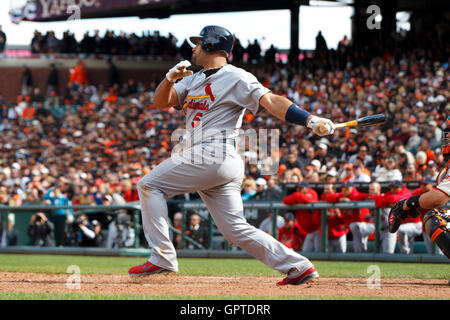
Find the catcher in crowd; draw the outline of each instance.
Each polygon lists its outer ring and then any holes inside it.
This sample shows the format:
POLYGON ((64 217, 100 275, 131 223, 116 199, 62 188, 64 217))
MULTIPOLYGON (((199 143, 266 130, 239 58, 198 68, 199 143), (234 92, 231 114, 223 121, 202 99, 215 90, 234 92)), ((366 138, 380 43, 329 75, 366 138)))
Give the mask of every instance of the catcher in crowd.
POLYGON ((161 163, 139 181, 138 186, 144 233, 152 251, 150 258, 143 264, 130 268, 129 275, 138 276, 178 271, 176 251, 170 239, 168 211, 165 197, 197 191, 205 203, 218 228, 227 240, 244 250, 270 267, 286 275, 277 285, 298 284, 306 283, 320 276, 311 262, 305 257, 288 248, 268 234, 250 225, 244 217, 242 200, 240 192, 244 173, 244 164, 236 149, 236 142, 246 109, 256 114, 260 105, 273 115, 290 123, 311 128, 313 132, 319 135, 332 135, 336 127, 332 121, 312 115, 284 97, 273 93, 262 85, 254 75, 227 63, 234 41, 233 35, 223 27, 215 26, 205 26, 198 36, 189 38, 195 45, 192 59, 195 64, 204 68, 195 74, 188 69, 190 62, 182 61, 169 71, 156 89, 154 100, 154 107, 161 109, 180 106, 186 117, 186 134, 187 148, 179 152, 172 151, 172 156, 161 163), (221 161, 216 161, 217 156, 221 157, 221 161))
POLYGON ((430 238, 442 251, 450 260, 450 234, 449 227, 450 217, 445 209, 439 209, 437 208, 447 203, 450 199, 450 115, 446 122, 446 127, 443 131, 442 142, 442 153, 446 162, 446 166, 439 174, 437 178, 437 184, 436 188, 423 194, 411 196, 410 198, 401 200, 393 206, 389 214, 389 228, 391 233, 395 233, 398 229, 403 221, 408 218, 421 216, 422 218, 426 233, 430 238))

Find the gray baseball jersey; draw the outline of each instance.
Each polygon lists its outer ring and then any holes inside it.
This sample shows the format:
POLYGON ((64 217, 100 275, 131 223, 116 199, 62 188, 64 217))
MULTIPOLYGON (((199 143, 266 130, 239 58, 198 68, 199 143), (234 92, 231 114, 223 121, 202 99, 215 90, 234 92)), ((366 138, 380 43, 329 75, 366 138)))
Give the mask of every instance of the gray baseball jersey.
POLYGON ((247 223, 244 215, 241 194, 241 187, 244 174, 244 164, 235 147, 228 143, 214 139, 213 143, 206 143, 206 139, 213 137, 218 133, 226 132, 226 138, 233 138, 238 135, 245 109, 257 112, 260 98, 269 91, 261 85, 253 75, 231 65, 226 65, 208 76, 202 71, 183 79, 174 85, 180 105, 186 115, 186 128, 189 136, 194 136, 192 147, 179 153, 189 158, 189 153, 197 154, 203 152, 212 145, 226 146, 222 161, 203 162, 175 161, 173 151, 171 158, 165 160, 140 180, 138 186, 144 233, 152 251, 149 261, 155 265, 171 271, 178 271, 176 251, 170 239, 168 213, 165 198, 184 193, 198 192, 220 231, 228 241, 240 247, 248 253, 272 268, 286 274, 290 271, 302 273, 312 267, 312 263, 306 258, 293 251, 266 233, 247 223), (201 140, 196 139, 199 135, 201 140))
POLYGON ((193 136, 202 136, 202 141, 217 134, 219 132, 226 132, 225 138, 233 138, 238 136, 245 110, 248 109, 254 114, 257 112, 260 98, 270 90, 259 83, 256 77, 242 69, 236 67, 232 65, 227 64, 208 77, 201 71, 184 78, 175 84, 174 88, 177 93, 179 104, 186 116, 186 129, 193 142, 193 136))

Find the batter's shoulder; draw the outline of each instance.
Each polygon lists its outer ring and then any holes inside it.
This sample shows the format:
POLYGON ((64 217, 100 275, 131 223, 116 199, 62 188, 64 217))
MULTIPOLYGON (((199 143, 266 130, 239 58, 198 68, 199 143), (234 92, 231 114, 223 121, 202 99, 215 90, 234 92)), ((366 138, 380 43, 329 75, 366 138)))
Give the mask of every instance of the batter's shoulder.
POLYGON ((230 64, 228 64, 227 67, 228 74, 229 73, 233 75, 239 79, 252 82, 257 81, 257 78, 251 73, 243 69, 230 64))

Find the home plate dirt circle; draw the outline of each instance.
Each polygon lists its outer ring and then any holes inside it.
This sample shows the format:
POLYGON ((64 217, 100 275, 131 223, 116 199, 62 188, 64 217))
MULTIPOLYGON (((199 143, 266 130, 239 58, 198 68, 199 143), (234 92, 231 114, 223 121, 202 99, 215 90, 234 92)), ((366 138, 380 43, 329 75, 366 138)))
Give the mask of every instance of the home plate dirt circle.
POLYGON ((120 294, 171 295, 177 296, 202 297, 210 296, 257 297, 265 298, 276 297, 315 297, 319 298, 334 297, 414 298, 430 298, 435 297, 450 298, 450 287, 448 279, 417 279, 405 278, 399 279, 381 278, 379 289, 367 284, 367 278, 321 278, 313 284, 308 286, 275 286, 280 277, 240 276, 236 277, 212 276, 184 276, 176 274, 153 275, 145 277, 131 277, 127 275, 81 274, 79 290, 74 286, 68 285, 69 274, 0 272, 0 292, 53 293, 120 294))

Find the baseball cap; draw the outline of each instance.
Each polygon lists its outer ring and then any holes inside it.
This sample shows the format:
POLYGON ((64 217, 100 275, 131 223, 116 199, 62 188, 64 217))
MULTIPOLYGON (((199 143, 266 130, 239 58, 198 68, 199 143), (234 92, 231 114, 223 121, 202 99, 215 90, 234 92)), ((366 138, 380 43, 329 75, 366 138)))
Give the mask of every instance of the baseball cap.
POLYGON ((392 180, 391 187, 401 187, 403 186, 403 182, 399 180, 394 180, 393 182, 392 180))
POLYGON ((334 168, 330 170, 329 170, 327 174, 328 175, 333 177, 337 176, 337 172, 334 168))
POLYGON ((351 130, 350 128, 350 133, 357 134, 358 133, 357 129, 353 128, 351 130))
POLYGON ((354 187, 354 183, 351 181, 345 181, 342 185, 343 189, 345 186, 345 188, 354 187))
POLYGON ((327 145, 323 143, 321 143, 317 146, 320 148, 326 150, 328 149, 327 145))
POLYGON ((293 213, 289 212, 284 215, 284 218, 286 221, 290 221, 295 220, 295 217, 293 213))
POLYGON ((420 181, 420 184, 429 184, 435 182, 428 176, 423 177, 420 181))
POLYGON ((305 180, 302 181, 298 183, 298 187, 304 187, 308 188, 310 186, 308 182, 305 180))
POLYGON ((319 167, 320 169, 321 165, 321 164, 319 160, 315 159, 311 161, 311 165, 316 166, 314 167, 319 167))
POLYGON ((261 178, 257 178, 255 182, 257 186, 258 185, 265 186, 267 184, 265 179, 260 177, 261 178))

